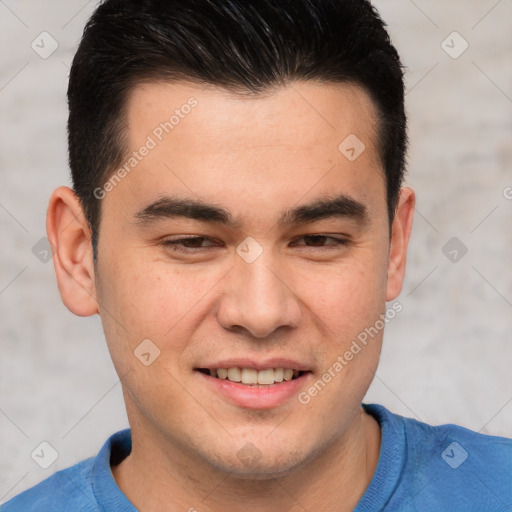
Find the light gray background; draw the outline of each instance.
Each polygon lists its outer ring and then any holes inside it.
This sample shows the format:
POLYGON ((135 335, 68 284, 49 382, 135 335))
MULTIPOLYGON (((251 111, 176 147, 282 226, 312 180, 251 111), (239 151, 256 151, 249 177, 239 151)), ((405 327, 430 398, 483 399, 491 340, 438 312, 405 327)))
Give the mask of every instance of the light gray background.
MULTIPOLYGON (((512 199, 512 151, 512 1, 379 0, 375 3, 389 25, 392 37, 407 68, 407 101, 411 137, 407 183, 417 191, 417 208, 409 254, 407 277, 400 299, 404 309, 387 328, 381 364, 365 401, 382 403, 393 411, 434 424, 455 423, 483 433, 512 436, 512 390, 510 372, 512 365, 512 199), (442 42, 456 30, 470 45, 456 60, 443 51, 442 42), (451 262, 441 250, 454 235, 469 249, 458 262, 451 262)), ((0 73, 1 149, 0 221, 2 234, 0 275, 1 339, 0 377, 0 502, 56 472, 97 452, 110 433, 127 426, 120 385, 107 352, 99 318, 76 318, 62 305, 55 282, 52 262, 42 263, 31 250, 45 234, 45 211, 51 191, 61 184, 69 185, 65 126, 67 117, 65 94, 70 63, 86 21, 97 2, 0 0, 0 44, 3 60, 0 73), (36 465, 29 454, 44 440, 58 451, 58 460, 46 470, 36 465), (44 60, 30 46, 43 30, 51 34, 60 47, 44 60)), ((453 54, 463 47, 457 36, 446 40, 453 54)))

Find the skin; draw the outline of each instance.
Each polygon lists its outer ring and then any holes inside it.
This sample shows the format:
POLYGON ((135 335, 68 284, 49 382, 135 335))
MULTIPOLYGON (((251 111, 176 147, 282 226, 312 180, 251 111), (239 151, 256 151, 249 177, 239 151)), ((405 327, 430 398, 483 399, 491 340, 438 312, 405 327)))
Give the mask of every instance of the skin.
POLYGON ((381 431, 375 419, 365 413, 360 405, 377 368, 382 342, 382 330, 308 404, 301 404, 295 396, 275 408, 255 410, 236 406, 208 387, 194 369, 202 362, 235 357, 290 357, 310 367, 306 390, 347 350, 360 332, 374 323, 401 291, 415 200, 412 189, 403 187, 389 238, 385 180, 376 145, 375 106, 363 89, 353 85, 328 85, 315 82, 294 83, 259 96, 241 96, 216 87, 205 88, 182 82, 144 84, 133 90, 126 105, 129 151, 137 150, 160 122, 193 95, 198 104, 143 160, 102 199, 97 266, 93 264, 89 228, 75 194, 64 186, 54 191, 48 208, 47 231, 54 250, 54 262, 62 301, 75 314, 85 316, 99 313, 112 359, 121 381, 132 433, 133 453, 111 471, 119 486, 136 507, 145 512, 166 510, 235 511, 353 510, 369 483, 377 465, 381 431), (135 214, 166 193, 216 203, 241 221, 233 228, 191 219, 169 218, 138 224, 135 214), (364 204, 368 214, 367 223, 343 216, 283 227, 275 223, 284 210, 335 194, 345 194, 364 204), (196 252, 180 253, 158 243, 180 234, 209 237, 196 252), (132 354, 135 348, 148 337, 162 352, 150 366, 145 366, 132 354), (349 134, 355 134, 367 147, 355 161, 349 161, 337 148, 349 134), (260 244, 264 252, 251 264, 243 260, 235 250, 249 235, 260 244), (244 464, 236 453, 250 442, 261 454, 251 465, 244 464), (349 241, 336 247, 330 237, 315 245, 304 235, 325 234, 349 241))

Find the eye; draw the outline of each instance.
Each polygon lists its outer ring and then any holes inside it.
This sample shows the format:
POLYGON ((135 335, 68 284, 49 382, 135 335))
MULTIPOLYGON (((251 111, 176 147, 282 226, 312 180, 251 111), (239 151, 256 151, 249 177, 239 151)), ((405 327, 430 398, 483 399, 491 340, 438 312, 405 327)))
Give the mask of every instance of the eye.
MULTIPOLYGON (((208 249, 219 246, 211 239, 204 236, 192 236, 190 237, 184 237, 176 239, 168 239, 161 242, 164 247, 168 247, 172 250, 187 253, 195 253, 202 250, 208 249)), ((331 250, 349 244, 349 240, 330 236, 322 234, 313 234, 311 235, 304 235, 295 240, 303 240, 307 243, 303 244, 294 243, 293 246, 305 247, 314 250, 331 250)))
POLYGON ((304 235, 297 240, 303 239, 307 244, 297 244, 302 246, 309 247, 315 249, 334 249, 340 246, 347 245, 349 244, 349 240, 345 239, 333 237, 327 235, 319 234, 314 234, 310 235, 304 235), (330 240, 332 242, 325 245, 325 242, 330 240))
POLYGON ((204 248, 215 246, 215 244, 208 246, 201 245, 205 241, 212 241, 207 237, 189 237, 185 238, 181 238, 173 240, 163 240, 162 245, 171 249, 175 251, 188 252, 196 252, 195 249, 206 249, 204 248))

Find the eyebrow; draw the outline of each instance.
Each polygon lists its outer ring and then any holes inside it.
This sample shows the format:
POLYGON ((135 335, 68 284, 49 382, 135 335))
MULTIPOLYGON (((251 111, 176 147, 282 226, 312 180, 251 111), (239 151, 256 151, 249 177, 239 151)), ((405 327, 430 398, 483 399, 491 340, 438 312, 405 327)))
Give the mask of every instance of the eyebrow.
MULTIPOLYGON (((243 222, 238 218, 234 218, 229 211, 217 205, 199 200, 188 198, 164 196, 134 214, 138 224, 145 225, 161 219, 184 218, 223 225, 233 229, 242 228, 243 222)), ((355 221, 360 224, 366 224, 369 220, 368 210, 364 204, 349 196, 343 194, 334 197, 320 198, 310 203, 286 210, 278 220, 277 224, 282 227, 314 222, 325 219, 336 218, 344 218, 355 221)))

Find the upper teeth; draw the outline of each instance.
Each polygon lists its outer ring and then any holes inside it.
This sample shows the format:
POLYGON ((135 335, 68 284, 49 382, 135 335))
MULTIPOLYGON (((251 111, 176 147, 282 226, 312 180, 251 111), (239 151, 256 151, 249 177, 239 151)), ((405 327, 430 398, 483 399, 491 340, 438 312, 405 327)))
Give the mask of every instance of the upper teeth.
POLYGON ((233 382, 241 382, 244 384, 273 384, 277 382, 288 381, 299 375, 299 371, 297 370, 281 368, 273 368, 262 370, 258 370, 250 368, 231 367, 233 368, 227 368, 210 369, 210 375, 222 379, 227 379, 233 382))

